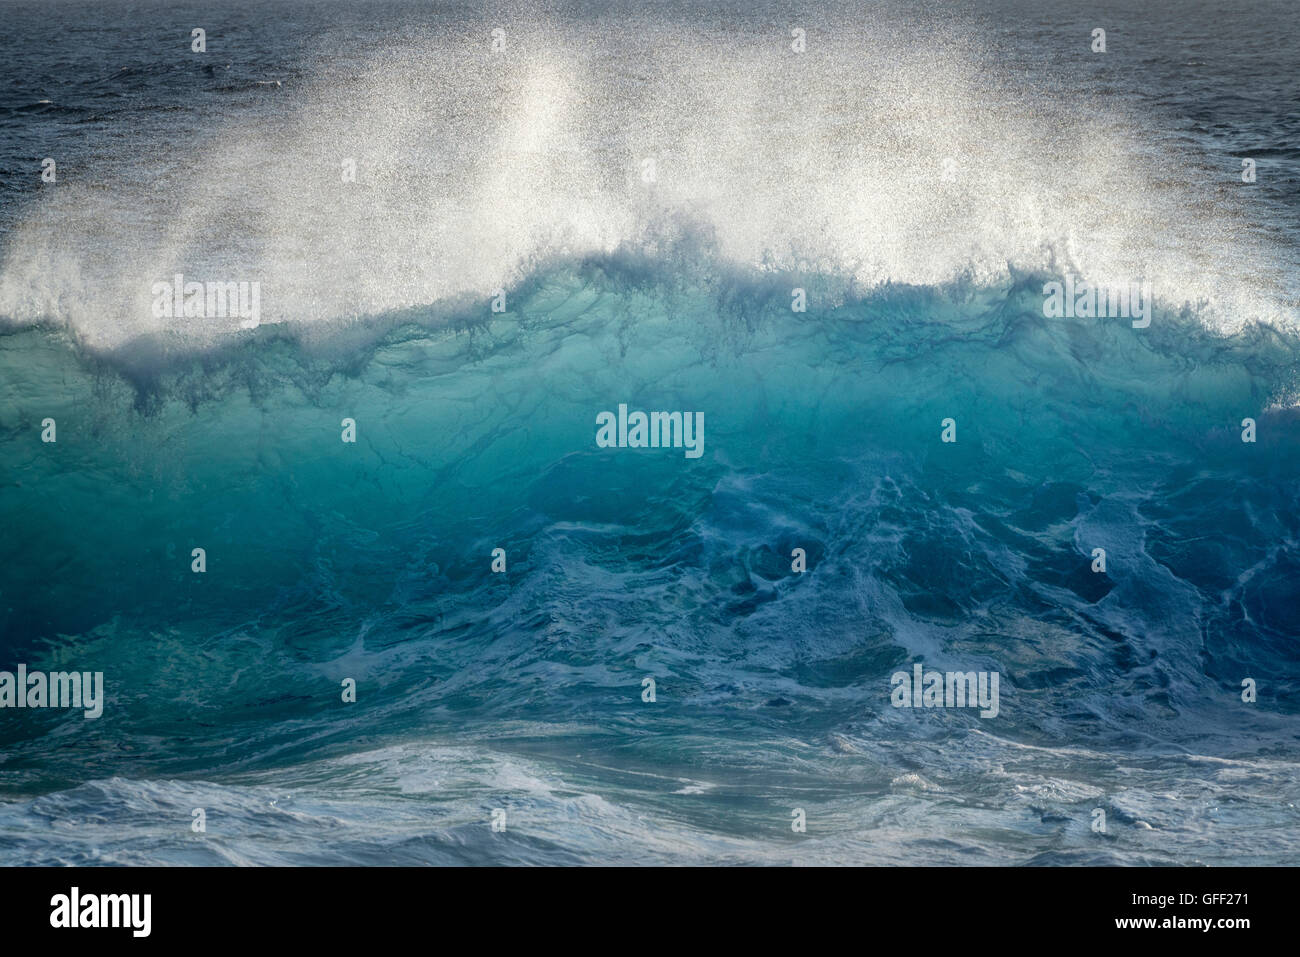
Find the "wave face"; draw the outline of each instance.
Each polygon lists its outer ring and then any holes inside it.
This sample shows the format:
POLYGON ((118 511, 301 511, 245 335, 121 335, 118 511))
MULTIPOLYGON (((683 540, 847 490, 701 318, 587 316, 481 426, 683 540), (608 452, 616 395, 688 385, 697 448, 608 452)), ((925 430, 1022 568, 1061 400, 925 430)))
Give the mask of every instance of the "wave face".
MULTIPOLYGON (((6 173, 0 287, 0 668, 103 671, 107 690, 101 719, 54 709, 0 710, 0 852, 6 863, 1296 863, 1300 788, 1300 440, 1295 151, 1264 140, 1293 135, 1297 49, 1266 29, 1271 6, 1229 28, 1210 10, 1165 25, 1117 10, 1105 62, 1086 52, 1092 22, 1038 5, 993 4, 958 21, 887 8, 656 8, 608 13, 565 7, 504 19, 506 50, 490 52, 494 12, 288 3, 268 11, 230 6, 202 62, 140 53, 141 36, 187 37, 199 13, 171 7, 116 11, 109 60, 42 97, 39 82, 6 85, 0 119, 26 150, 46 136, 69 155, 57 186, 6 173), (174 275, 262 284, 262 323, 154 317, 150 286, 174 275), (891 707, 891 676, 916 664, 1001 675, 1000 713, 891 707), (1044 318, 1044 284, 1065 275, 1152 283, 1153 321, 1044 318), (703 454, 598 447, 597 415, 619 407, 703 413, 703 454), (1224 132, 1245 77, 1267 103, 1245 131, 1224 132), (1260 187, 1243 202, 1236 149, 1249 141, 1259 154, 1260 187), (1224 52, 1209 66, 1196 60, 1211 33, 1224 52), (206 808, 208 833, 190 831, 192 809, 206 808), (806 29, 807 51, 789 50, 792 27, 806 29), (357 159, 357 183, 339 181, 345 158, 357 159)), ((16 45, 40 22, 17 4, 16 45)))

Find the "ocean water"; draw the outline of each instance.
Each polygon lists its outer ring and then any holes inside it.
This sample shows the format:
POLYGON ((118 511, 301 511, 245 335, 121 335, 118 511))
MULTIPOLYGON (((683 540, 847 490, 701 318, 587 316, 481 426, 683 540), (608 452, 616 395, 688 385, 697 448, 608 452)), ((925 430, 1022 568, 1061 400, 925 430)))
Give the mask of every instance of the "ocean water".
POLYGON ((644 3, 50 2, 0 1, 0 670, 103 672, 104 710, 0 708, 0 862, 8 864, 1296 864, 1300 859, 1300 43, 1291 2, 1191 3, 644 3), (596 415, 619 408, 703 413, 703 450, 599 448, 596 415), (892 676, 915 666, 1000 676, 999 710, 893 707, 892 676), (1149 282, 1152 319, 1044 317, 1045 282, 1149 282), (156 315, 154 283, 258 282, 259 318, 156 315))

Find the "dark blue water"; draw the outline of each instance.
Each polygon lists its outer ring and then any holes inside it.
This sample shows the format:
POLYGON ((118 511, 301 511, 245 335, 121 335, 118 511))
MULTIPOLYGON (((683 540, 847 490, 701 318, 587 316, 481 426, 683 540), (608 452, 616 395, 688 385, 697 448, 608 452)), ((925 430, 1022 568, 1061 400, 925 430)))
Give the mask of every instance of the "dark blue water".
POLYGON ((0 670, 103 672, 104 711, 0 708, 0 859, 7 863, 1297 863, 1300 749, 1300 49, 1291 4, 944 5, 546 4, 519 11, 422 3, 0 3, 0 670), (1000 676, 999 710, 891 707, 891 676, 914 665, 1000 676), (619 407, 703 413, 704 450, 599 448, 595 417, 619 407), (1152 318, 1044 318, 1043 283, 1066 276, 1151 286, 1152 318), (260 284, 260 325, 242 329, 240 316, 157 316, 154 283, 186 280, 260 284))

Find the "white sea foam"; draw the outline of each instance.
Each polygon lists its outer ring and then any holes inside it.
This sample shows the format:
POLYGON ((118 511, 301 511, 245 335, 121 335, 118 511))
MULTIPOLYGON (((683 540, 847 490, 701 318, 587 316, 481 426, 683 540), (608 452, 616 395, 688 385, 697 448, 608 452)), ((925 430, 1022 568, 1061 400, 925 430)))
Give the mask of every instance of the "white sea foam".
POLYGON ((180 272, 198 281, 258 280, 263 290, 262 322, 340 320, 464 297, 483 301, 552 258, 607 253, 621 247, 663 252, 662 223, 694 223, 722 259, 751 268, 833 272, 866 289, 880 283, 939 284, 962 278, 996 284, 1015 268, 1070 270, 1100 283, 1150 280, 1155 299, 1167 305, 1207 303, 1206 320, 1225 330, 1251 318, 1290 324, 1288 250, 1271 248, 1243 208, 1211 197, 1191 158, 1153 151, 1155 113, 1134 117, 1116 105, 1033 87, 994 68, 976 28, 948 32, 860 19, 850 24, 808 23, 808 52, 792 53, 785 28, 716 33, 657 22, 637 25, 510 23, 505 52, 492 54, 483 24, 403 39, 369 61, 359 77, 327 63, 307 85, 287 84, 269 102, 172 132, 148 155, 120 155, 39 195, 8 240, 0 273, 0 316, 22 323, 54 318, 93 347, 113 347, 139 334, 162 331, 184 345, 238 332, 238 321, 154 318, 149 307, 152 284, 180 272), (341 163, 357 162, 357 183, 342 182, 341 163), (644 181, 646 159, 654 160, 654 182, 644 181))

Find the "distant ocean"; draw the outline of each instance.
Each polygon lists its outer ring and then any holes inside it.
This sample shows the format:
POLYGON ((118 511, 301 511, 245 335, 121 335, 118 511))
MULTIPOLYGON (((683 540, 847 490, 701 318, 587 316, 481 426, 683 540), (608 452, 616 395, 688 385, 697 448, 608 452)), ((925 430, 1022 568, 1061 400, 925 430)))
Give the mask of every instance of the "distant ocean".
POLYGON ((0 672, 0 864, 1300 864, 1300 35, 1292 2, 653 3, 0 2, 0 672), (997 679, 997 709, 910 698, 916 669, 997 679), (24 674, 103 674, 102 715, 21 695, 24 674), (1122 290, 1148 315, 1048 315, 1046 286, 1122 290), (652 413, 658 447, 638 448, 637 412, 652 413))

